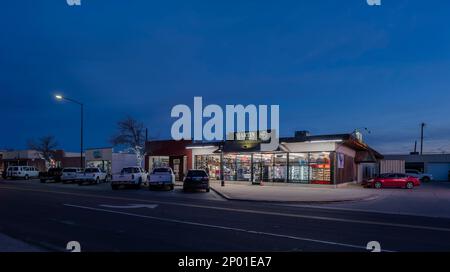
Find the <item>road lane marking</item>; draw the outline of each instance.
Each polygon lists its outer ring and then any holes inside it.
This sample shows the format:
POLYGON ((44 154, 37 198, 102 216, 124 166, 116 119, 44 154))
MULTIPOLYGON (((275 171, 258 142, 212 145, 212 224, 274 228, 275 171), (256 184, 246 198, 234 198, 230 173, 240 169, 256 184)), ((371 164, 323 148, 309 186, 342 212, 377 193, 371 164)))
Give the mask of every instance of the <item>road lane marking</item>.
POLYGON ((421 217, 426 217, 434 219, 450 219, 450 217, 444 217, 435 215, 423 214, 419 214, 399 212, 392 212, 386 211, 374 210, 355 208, 350 208, 330 206, 309 205, 305 204, 306 205, 298 204, 277 204, 278 206, 287 207, 293 207, 313 209, 321 210, 338 211, 356 212, 367 213, 377 214, 384 215, 391 215, 421 217))
POLYGON ((364 220, 348 219, 332 217, 315 216, 287 213, 274 212, 245 209, 232 208, 209 206, 194 204, 190 204, 160 201, 156 200, 151 200, 138 199, 123 197, 115 197, 98 195, 63 192, 58 192, 45 190, 27 189, 22 189, 7 187, 0 187, 0 188, 16 190, 41 192, 76 196, 89 197, 130 201, 137 201, 156 204, 187 207, 196 208, 211 209, 215 210, 235 212, 255 214, 287 217, 317 220, 359 224, 374 225, 390 227, 404 228, 434 231, 450 232, 450 228, 415 225, 396 223, 389 223, 376 221, 364 220))
MULTIPOLYGON (((359 249, 367 250, 366 246, 362 246, 344 243, 335 242, 302 237, 280 234, 265 232, 244 229, 217 225, 208 224, 182 220, 159 217, 138 214, 118 211, 76 205, 68 204, 63 204, 64 206, 82 209, 94 211, 98 211, 129 216, 148 219, 151 219, 165 222, 181 224, 210 228, 232 231, 243 232, 251 234, 268 236, 280 238, 310 242, 331 245, 359 249)), ((395 251, 389 250, 382 250, 385 252, 393 252, 395 251)))
POLYGON ((128 209, 145 208, 153 209, 159 206, 155 204, 130 204, 128 205, 124 205, 120 206, 116 205, 99 205, 99 206, 107 208, 124 209, 128 209))

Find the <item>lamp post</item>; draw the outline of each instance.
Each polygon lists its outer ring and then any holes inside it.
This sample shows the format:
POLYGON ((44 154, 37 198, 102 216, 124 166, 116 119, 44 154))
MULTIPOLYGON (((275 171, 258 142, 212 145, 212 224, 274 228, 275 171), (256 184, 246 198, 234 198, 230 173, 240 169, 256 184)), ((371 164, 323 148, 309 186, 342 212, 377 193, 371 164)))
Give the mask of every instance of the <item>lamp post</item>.
POLYGON ((83 103, 80 102, 76 100, 62 96, 63 95, 55 95, 55 98, 60 101, 65 100, 79 105, 80 107, 80 150, 80 167, 84 169, 83 164, 83 113, 84 109, 83 108, 83 103))

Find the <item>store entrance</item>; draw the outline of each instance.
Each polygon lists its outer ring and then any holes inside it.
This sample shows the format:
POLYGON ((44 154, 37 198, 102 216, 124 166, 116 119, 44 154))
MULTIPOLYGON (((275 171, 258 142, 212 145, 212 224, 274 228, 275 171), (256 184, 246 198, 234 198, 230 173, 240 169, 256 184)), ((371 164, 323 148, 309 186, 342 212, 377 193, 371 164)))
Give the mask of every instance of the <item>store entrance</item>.
POLYGON ((182 156, 171 156, 169 160, 170 168, 172 168, 173 171, 176 179, 178 181, 182 181, 184 177, 184 157, 182 156))
POLYGON ((252 183, 260 183, 262 179, 262 166, 260 162, 253 162, 253 174, 252 183))

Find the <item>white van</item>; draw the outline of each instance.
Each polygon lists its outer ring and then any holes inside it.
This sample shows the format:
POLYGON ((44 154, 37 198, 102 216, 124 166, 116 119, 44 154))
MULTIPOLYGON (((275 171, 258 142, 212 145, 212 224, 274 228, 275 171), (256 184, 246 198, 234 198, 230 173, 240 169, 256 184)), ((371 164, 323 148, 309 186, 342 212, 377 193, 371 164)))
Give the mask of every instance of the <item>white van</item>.
POLYGON ((19 178, 27 180, 31 178, 38 178, 39 176, 39 171, 36 167, 30 166, 11 166, 7 168, 6 173, 6 178, 19 178))

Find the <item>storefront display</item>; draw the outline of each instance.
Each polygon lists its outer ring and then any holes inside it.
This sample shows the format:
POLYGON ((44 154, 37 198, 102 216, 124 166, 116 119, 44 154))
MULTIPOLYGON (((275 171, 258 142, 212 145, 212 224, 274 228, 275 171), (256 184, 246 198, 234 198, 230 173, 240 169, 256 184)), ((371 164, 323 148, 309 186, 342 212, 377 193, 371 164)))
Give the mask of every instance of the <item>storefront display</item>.
POLYGON ((290 182, 297 183, 309 183, 309 171, 308 160, 309 154, 307 153, 290 153, 289 156, 289 178, 290 182))
POLYGON ((170 161, 170 157, 168 156, 153 156, 149 157, 149 164, 148 168, 150 171, 154 169, 154 168, 163 167, 169 167, 170 161))
POLYGON ((273 171, 273 181, 276 182, 286 182, 287 180, 287 154, 274 154, 274 159, 273 157, 274 162, 273 171))
POLYGON ((331 173, 330 154, 328 153, 322 152, 324 153, 311 153, 310 155, 310 159, 309 163, 310 167, 310 183, 315 184, 331 184, 331 173))
POLYGON ((226 154, 223 156, 224 162, 223 161, 224 173, 224 178, 225 180, 234 181, 237 179, 236 174, 236 155, 232 154, 226 154))
POLYGON ((251 177, 251 155, 237 155, 236 158, 236 168, 237 180, 244 181, 250 181, 251 177))
POLYGON ((211 179, 214 180, 219 180, 220 178, 220 155, 197 155, 195 158, 195 168, 198 169, 202 169, 206 171, 211 179))

